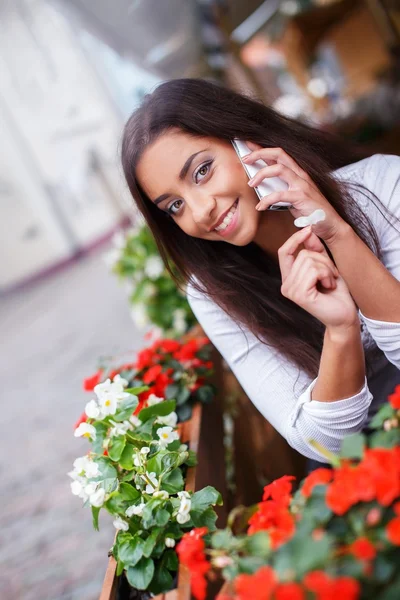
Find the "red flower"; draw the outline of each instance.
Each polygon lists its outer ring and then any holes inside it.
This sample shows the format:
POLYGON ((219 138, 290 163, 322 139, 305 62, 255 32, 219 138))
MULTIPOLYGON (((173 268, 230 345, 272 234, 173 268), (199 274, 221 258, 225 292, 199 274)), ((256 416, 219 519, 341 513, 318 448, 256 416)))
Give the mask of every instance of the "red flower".
POLYGON ((347 550, 360 560, 371 560, 375 558, 376 554, 376 549, 372 543, 365 537, 360 537, 354 542, 348 546, 347 550))
POLYGON ((390 521, 386 527, 386 533, 387 537, 392 544, 395 545, 399 546, 400 544, 400 517, 398 516, 396 517, 390 521))
POLYGON ((293 582, 289 583, 283 583, 279 584, 275 591, 274 600, 305 600, 305 594, 303 589, 300 584, 293 582))
POLYGON ((393 510, 397 516, 400 516, 400 502, 395 502, 393 506, 393 510))
POLYGON ((282 502, 287 506, 290 502, 290 496, 292 489, 292 482, 296 477, 286 475, 274 481, 270 484, 264 487, 263 501, 266 501, 270 498, 275 501, 282 502))
POLYGON ((103 371, 100 369, 99 371, 90 377, 86 378, 83 382, 83 386, 84 390, 89 391, 93 391, 94 387, 100 383, 103 375, 103 371))
POLYGON ((388 396, 388 399, 392 407, 397 410, 400 409, 400 384, 395 387, 394 393, 388 396))
POLYGON ((164 339, 162 340, 158 340, 153 344, 152 349, 155 351, 162 350, 166 353, 172 353, 178 351, 181 346, 181 345, 178 341, 171 339, 164 339))
POLYGON ((206 596, 207 586, 205 576, 211 567, 210 563, 206 559, 204 551, 205 547, 205 543, 202 537, 208 533, 207 527, 196 528, 183 535, 182 539, 177 547, 177 552, 181 563, 187 566, 190 571, 192 592, 196 600, 205 600, 206 596))
POLYGON ((143 377, 143 381, 146 385, 154 382, 162 371, 162 366, 160 365, 157 365, 150 367, 146 372, 143 377))
POLYGON ((342 600, 358 600, 360 593, 360 585, 356 580, 345 576, 333 579, 325 573, 321 571, 316 571, 308 573, 302 581, 306 588, 315 593, 316 597, 316 600, 335 600, 338 596, 342 600))
POLYGON ((333 470, 328 468, 318 468, 309 474, 304 480, 303 485, 301 489, 301 493, 307 498, 310 496, 313 490, 316 485, 329 483, 332 479, 333 475, 333 470))
POLYGON ((262 567, 254 574, 252 575, 243 574, 238 576, 235 581, 235 589, 238 600, 268 600, 272 598, 272 594, 277 582, 275 574, 272 568, 268 566, 262 567))
POLYGON ((153 365, 154 354, 153 350, 147 348, 138 352, 136 361, 135 366, 137 369, 141 370, 150 366, 153 365))
POLYGON ((290 539, 295 531, 295 525, 293 516, 289 512, 287 506, 275 501, 271 500, 258 504, 258 510, 249 520, 249 526, 248 534, 251 535, 259 531, 266 530, 269 534, 272 548, 275 549, 290 539))
POLYGON ((188 386, 189 390, 193 393, 198 389, 203 386, 205 382, 205 378, 203 377, 199 377, 196 381, 196 382, 188 386))
POLYGON ((81 423, 85 423, 86 422, 88 418, 85 412, 84 412, 77 421, 74 425, 74 431, 81 423))

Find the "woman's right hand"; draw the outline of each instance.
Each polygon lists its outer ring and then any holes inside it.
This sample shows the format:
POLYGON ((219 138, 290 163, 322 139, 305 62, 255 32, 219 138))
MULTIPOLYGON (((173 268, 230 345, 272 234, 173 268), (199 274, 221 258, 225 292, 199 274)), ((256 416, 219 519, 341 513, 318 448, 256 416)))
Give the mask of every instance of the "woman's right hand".
POLYGON ((281 294, 294 302, 321 321, 328 328, 334 328, 345 329, 359 323, 357 308, 347 286, 320 240, 312 231, 311 225, 292 235, 278 250, 278 255, 282 279, 281 294), (302 243, 305 247, 295 256, 296 251, 302 243))

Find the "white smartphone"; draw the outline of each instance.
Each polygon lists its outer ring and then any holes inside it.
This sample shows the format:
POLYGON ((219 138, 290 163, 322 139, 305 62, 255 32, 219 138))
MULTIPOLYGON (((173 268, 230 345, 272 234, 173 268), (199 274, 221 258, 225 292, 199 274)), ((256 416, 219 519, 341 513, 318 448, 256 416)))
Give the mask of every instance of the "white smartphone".
MULTIPOLYGON (((261 159, 252 164, 247 164, 242 161, 242 157, 250 153, 251 151, 245 142, 236 138, 232 140, 232 144, 249 178, 249 179, 255 176, 261 168, 263 168, 268 165, 261 159)), ((288 184, 278 177, 269 177, 261 181, 263 182, 254 188, 255 191, 260 200, 264 197, 275 191, 282 191, 288 189, 288 184)), ((278 202, 266 209, 268 210, 286 210, 292 207, 291 203, 283 202, 278 202)))

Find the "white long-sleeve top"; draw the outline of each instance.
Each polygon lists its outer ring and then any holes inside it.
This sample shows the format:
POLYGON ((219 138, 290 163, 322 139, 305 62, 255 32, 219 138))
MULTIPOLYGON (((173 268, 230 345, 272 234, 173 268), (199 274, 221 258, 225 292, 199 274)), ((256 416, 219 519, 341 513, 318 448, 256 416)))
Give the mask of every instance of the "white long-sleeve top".
MULTIPOLYGON (((367 420, 369 407, 373 398, 366 377, 364 387, 359 393, 351 397, 330 402, 321 402, 310 397, 317 379, 313 380, 279 352, 262 343, 244 326, 240 326, 205 294, 201 294, 189 283, 187 289, 187 298, 196 317, 207 335, 231 368, 249 398, 263 415, 291 446, 304 455, 322 462, 325 458, 308 443, 312 438, 333 452, 339 452, 341 440, 347 435, 361 430, 367 420)), ((400 220, 400 156, 376 154, 358 162, 341 168, 333 172, 335 178, 351 182, 359 182, 375 193, 385 206, 400 220)), ((351 193, 375 226, 383 250, 382 263, 400 281, 400 222, 393 219, 394 227, 389 223, 370 199, 352 189, 351 193)), ((400 323, 377 321, 366 317, 359 311, 363 343, 365 348, 376 344, 384 353, 382 368, 390 361, 400 370, 400 323)))

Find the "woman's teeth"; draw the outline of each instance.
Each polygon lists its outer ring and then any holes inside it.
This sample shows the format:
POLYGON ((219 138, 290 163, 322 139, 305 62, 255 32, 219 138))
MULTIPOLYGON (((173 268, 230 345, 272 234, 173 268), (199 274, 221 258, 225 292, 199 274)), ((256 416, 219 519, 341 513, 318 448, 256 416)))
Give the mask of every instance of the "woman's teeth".
POLYGON ((226 229, 230 222, 231 222, 232 218, 236 211, 238 201, 235 202, 235 203, 228 213, 225 217, 221 224, 217 227, 216 226, 215 231, 218 231, 226 229))

